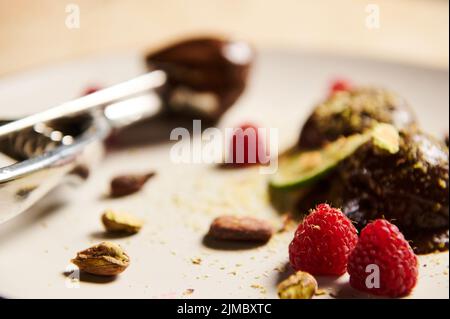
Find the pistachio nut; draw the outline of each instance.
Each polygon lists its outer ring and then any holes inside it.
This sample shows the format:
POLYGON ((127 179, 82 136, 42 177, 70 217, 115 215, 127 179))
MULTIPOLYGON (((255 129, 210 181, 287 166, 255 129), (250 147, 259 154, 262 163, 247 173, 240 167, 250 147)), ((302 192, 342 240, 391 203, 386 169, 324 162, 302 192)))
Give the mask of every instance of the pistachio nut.
POLYGON ((132 215, 128 213, 120 212, 116 212, 112 210, 106 210, 102 215, 101 219, 103 224, 105 228, 108 232, 121 232, 130 234, 134 234, 140 231, 143 225, 143 220, 132 215))
POLYGON ((278 285, 278 294, 280 299, 311 299, 315 294, 318 288, 317 280, 310 274, 306 272, 299 271, 292 275, 278 285))
POLYGON ((103 242, 77 253, 76 257, 70 261, 78 267, 81 271, 92 274, 102 276, 114 276, 120 274, 128 267, 130 260, 128 256, 119 245, 109 242, 103 242))

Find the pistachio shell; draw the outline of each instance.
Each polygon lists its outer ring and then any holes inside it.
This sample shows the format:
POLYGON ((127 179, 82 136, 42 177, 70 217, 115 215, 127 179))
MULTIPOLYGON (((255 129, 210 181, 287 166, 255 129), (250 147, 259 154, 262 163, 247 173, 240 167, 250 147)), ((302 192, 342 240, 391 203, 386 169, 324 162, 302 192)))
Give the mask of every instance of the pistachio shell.
POLYGON ((109 242, 103 242, 99 244, 77 253, 77 256, 70 261, 78 266, 80 270, 91 274, 103 276, 114 276, 120 274, 128 267, 130 260, 128 256, 119 245, 109 242))

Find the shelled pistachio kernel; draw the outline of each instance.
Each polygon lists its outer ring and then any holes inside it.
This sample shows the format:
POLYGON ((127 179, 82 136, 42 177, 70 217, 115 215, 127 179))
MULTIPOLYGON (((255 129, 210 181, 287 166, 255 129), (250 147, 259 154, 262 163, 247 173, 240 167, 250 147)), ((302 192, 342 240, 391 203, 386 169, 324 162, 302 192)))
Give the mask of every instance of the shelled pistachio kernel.
POLYGON ((82 271, 90 274, 102 276, 114 276, 121 273, 129 266, 130 260, 128 256, 119 245, 109 242, 103 242, 99 244, 77 253, 77 256, 70 261, 77 266, 82 271))
POLYGON ((111 210, 106 210, 102 215, 101 219, 103 224, 105 228, 108 232, 121 232, 130 234, 134 234, 140 231, 143 225, 143 220, 128 213, 122 212, 118 212, 111 210))
POLYGON ((311 299, 315 294, 318 288, 318 285, 316 280, 313 276, 306 272, 299 271, 292 275, 278 285, 278 294, 280 299, 311 299))

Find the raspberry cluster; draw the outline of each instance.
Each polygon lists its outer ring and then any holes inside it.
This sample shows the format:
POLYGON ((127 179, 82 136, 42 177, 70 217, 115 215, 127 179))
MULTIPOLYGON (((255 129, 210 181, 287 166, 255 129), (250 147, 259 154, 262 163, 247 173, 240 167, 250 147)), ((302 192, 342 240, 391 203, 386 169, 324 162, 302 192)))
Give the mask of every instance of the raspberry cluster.
POLYGON ((386 220, 376 220, 368 225, 363 229, 359 238, 356 230, 352 223, 341 211, 326 204, 321 204, 310 214, 309 214, 297 228, 294 238, 289 246, 289 255, 291 266, 297 271, 301 270, 316 275, 341 275, 348 271, 350 278, 350 285, 356 289, 373 294, 392 297, 404 296, 410 293, 416 284, 418 275, 418 265, 417 258, 409 244, 397 227, 386 220))

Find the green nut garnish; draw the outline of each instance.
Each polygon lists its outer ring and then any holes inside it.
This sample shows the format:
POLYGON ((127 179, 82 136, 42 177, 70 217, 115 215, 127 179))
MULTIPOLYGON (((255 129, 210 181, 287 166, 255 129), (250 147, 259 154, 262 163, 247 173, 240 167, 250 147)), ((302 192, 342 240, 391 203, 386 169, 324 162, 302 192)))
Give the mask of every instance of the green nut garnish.
POLYGON ((278 289, 278 294, 280 299, 311 299, 315 294, 318 288, 317 280, 310 274, 306 272, 299 271, 288 278, 279 284, 278 289))
POLYGON ((140 219, 128 213, 121 212, 117 212, 110 210, 108 210, 103 213, 102 218, 102 222, 105 228, 109 232, 121 232, 130 234, 134 234, 140 231, 143 225, 143 220, 140 219))

